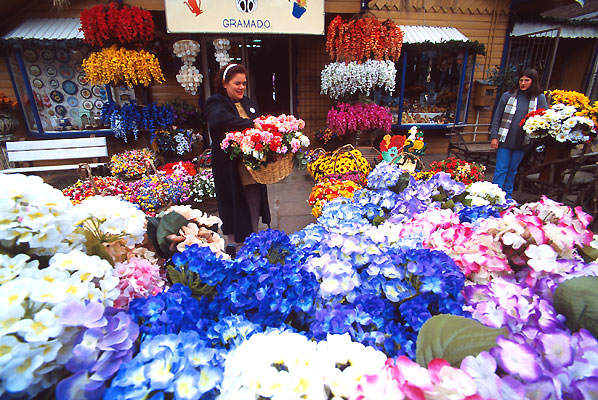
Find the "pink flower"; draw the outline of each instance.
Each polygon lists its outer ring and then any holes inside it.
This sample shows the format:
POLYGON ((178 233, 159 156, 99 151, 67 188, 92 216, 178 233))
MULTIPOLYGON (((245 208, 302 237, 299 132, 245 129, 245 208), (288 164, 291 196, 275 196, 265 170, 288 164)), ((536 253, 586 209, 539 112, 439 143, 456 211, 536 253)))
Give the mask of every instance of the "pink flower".
POLYGON ((146 297, 160 293, 166 284, 165 275, 161 270, 159 265, 153 264, 144 259, 136 258, 131 259, 115 265, 115 274, 120 280, 117 287, 121 292, 120 296, 115 300, 114 305, 117 308, 126 308, 132 299, 146 297))

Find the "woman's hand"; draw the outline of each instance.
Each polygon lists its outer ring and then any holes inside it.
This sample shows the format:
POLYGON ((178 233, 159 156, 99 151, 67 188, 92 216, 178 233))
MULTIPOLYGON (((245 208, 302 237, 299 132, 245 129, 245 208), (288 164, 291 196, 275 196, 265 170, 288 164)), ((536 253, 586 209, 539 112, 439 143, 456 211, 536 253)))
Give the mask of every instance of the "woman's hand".
POLYGON ((262 130, 261 124, 257 122, 254 122, 254 128, 257 129, 262 130))
POLYGON ((498 149, 499 143, 498 139, 494 138, 495 139, 491 139, 490 144, 493 149, 498 149))

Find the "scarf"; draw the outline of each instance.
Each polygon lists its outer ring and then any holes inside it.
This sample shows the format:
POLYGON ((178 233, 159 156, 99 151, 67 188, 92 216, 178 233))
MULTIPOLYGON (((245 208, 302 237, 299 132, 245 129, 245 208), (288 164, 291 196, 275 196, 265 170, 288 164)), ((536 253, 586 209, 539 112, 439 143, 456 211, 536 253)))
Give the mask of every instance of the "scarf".
MULTIPOLYGON (((504 110, 500 126, 498 132, 498 138, 500 142, 505 142, 507 136, 512 122, 513 117, 516 111, 517 105, 517 93, 513 93, 508 100, 504 110)), ((530 99, 528 109, 528 113, 536 110, 538 99, 536 95, 530 99)), ((529 142, 529 138, 527 134, 524 143, 529 142)))

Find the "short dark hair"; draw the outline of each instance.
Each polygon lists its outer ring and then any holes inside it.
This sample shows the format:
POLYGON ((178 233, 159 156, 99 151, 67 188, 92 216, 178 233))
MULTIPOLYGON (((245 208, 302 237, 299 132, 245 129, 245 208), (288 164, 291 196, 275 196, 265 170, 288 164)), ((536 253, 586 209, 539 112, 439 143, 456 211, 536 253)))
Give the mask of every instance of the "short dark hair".
POLYGON ((537 96, 544 92, 543 91, 540 85, 540 81, 538 71, 532 68, 529 68, 524 70, 519 74, 518 79, 514 87, 511 92, 519 91, 519 79, 524 76, 531 78, 532 82, 527 92, 532 96, 537 96))
POLYGON ((247 71, 245 67, 241 64, 230 63, 220 68, 214 79, 214 85, 217 92, 221 94, 226 95, 226 90, 223 86, 223 83, 231 80, 235 75, 240 74, 244 74, 247 78, 247 71), (223 75, 226 70, 226 76, 223 75))

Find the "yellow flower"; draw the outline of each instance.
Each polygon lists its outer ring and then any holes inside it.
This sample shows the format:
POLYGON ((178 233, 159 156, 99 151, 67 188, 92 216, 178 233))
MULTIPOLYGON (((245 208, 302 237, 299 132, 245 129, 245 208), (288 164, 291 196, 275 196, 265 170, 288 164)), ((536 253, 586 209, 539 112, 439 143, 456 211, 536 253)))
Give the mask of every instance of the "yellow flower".
POLYGON ((149 86, 154 80, 157 84, 164 82, 164 79, 161 68, 157 59, 154 55, 144 50, 139 51, 129 50, 122 48, 118 49, 112 47, 105 48, 98 52, 91 53, 83 62, 83 68, 88 80, 92 84, 124 84, 128 86, 138 85, 149 86))

